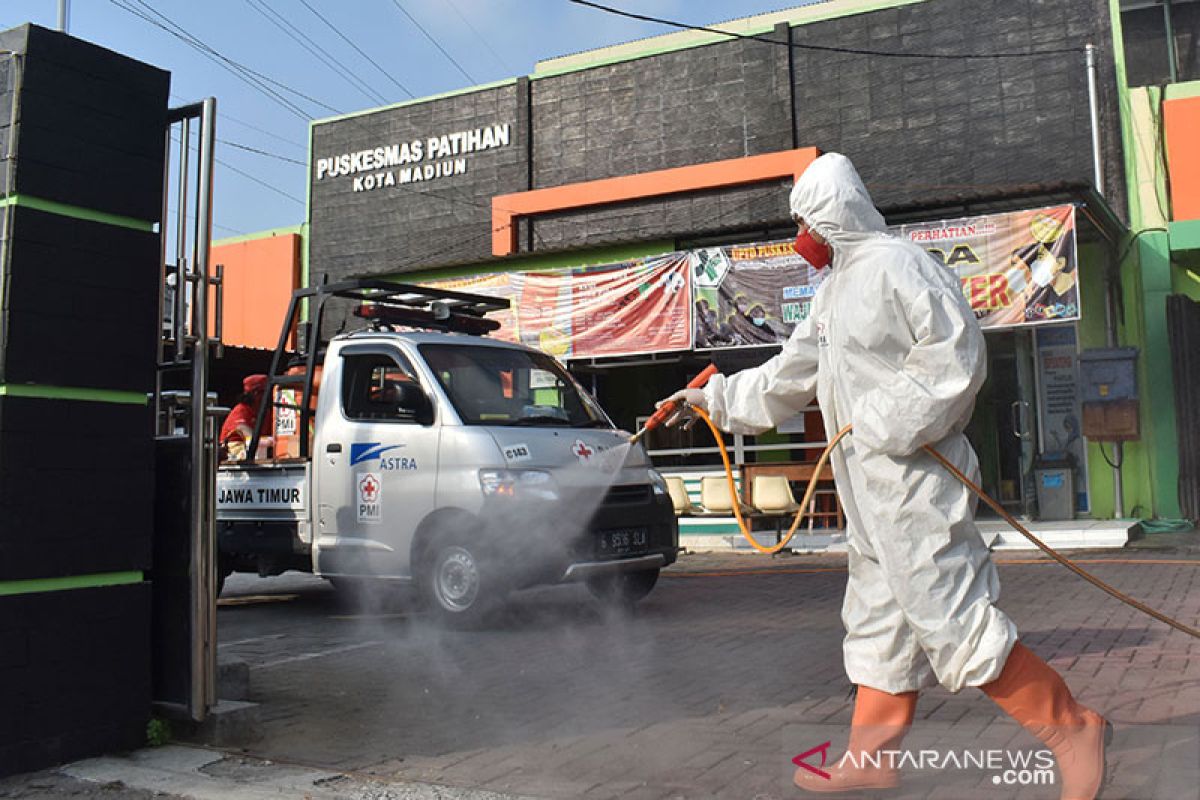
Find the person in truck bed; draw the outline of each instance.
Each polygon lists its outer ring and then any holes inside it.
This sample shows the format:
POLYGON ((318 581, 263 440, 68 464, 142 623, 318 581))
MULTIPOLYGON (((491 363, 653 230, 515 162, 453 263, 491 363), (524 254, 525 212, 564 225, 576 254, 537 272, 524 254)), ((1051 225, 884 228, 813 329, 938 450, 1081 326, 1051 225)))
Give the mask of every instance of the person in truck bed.
MULTIPOLYGON (((263 374, 253 374, 243 378, 243 392, 225 420, 220 431, 219 440, 223 461, 242 461, 248 459, 248 448, 259 406, 263 401, 267 385, 267 376, 263 374)), ((272 442, 269 435, 271 426, 271 414, 266 414, 260 434, 260 442, 269 446, 272 442)))

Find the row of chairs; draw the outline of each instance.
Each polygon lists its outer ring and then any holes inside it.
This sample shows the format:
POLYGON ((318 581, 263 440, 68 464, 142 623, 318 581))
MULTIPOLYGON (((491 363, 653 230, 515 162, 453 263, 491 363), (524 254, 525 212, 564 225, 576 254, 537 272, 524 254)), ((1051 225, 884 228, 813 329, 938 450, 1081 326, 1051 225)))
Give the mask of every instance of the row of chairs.
POLYGON ((692 502, 682 478, 677 476, 667 476, 668 487, 677 516, 733 516, 735 505, 743 515, 769 516, 795 514, 800 507, 793 494, 788 479, 782 475, 755 475, 752 480, 749 505, 730 492, 728 478, 720 476, 706 476, 701 478, 700 501, 698 505, 692 502))

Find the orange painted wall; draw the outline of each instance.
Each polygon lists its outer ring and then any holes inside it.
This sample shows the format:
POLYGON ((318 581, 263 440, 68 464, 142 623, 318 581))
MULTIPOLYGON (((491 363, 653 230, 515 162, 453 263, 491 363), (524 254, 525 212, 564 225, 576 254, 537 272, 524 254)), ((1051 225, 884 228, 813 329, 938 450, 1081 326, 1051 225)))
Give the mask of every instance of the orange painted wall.
POLYGON ((1173 218, 1176 221, 1200 219, 1200 135, 1200 96, 1169 100, 1164 103, 1164 121, 1173 218))
POLYGON ((281 234, 263 238, 213 246, 210 264, 224 266, 224 340, 226 345, 274 350, 293 290, 299 286, 301 270, 300 252, 301 238, 298 234, 281 234))

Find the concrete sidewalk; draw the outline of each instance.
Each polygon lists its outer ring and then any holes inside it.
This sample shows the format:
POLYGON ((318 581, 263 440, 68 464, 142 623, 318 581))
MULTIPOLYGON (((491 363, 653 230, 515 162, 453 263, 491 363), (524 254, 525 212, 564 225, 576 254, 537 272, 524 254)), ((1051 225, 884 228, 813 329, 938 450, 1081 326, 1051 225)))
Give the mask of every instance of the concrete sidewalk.
POLYGON ((26 800, 49 800, 53 798, 78 798, 82 800, 255 800, 277 800, 281 798, 305 798, 309 800, 518 800, 515 795, 406 782, 383 782, 366 775, 354 775, 227 754, 200 747, 171 745, 118 756, 108 756, 76 762, 51 771, 0 781, 0 798, 26 800))

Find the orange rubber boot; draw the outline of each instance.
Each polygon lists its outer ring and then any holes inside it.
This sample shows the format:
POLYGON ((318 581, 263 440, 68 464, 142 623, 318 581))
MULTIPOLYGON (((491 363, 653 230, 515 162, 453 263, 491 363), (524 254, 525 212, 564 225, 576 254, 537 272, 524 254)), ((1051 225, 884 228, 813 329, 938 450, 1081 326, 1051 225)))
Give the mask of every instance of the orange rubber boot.
POLYGON ((1059 674, 1019 641, 1012 650, 999 677, 980 688, 999 706, 1052 751, 1058 765, 1062 800, 1094 800, 1103 782, 1106 768, 1105 751, 1112 734, 1111 725, 1096 712, 1078 703, 1059 674))
POLYGON ((894 695, 861 685, 857 689, 857 694, 846 755, 832 767, 822 769, 829 777, 824 777, 805 767, 797 768, 793 782, 802 790, 818 793, 832 793, 894 788, 899 782, 898 773, 886 756, 880 756, 880 751, 897 749, 912 723, 919 693, 912 691, 894 695))

